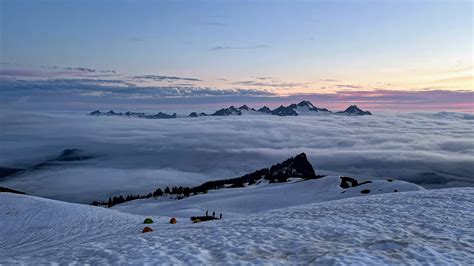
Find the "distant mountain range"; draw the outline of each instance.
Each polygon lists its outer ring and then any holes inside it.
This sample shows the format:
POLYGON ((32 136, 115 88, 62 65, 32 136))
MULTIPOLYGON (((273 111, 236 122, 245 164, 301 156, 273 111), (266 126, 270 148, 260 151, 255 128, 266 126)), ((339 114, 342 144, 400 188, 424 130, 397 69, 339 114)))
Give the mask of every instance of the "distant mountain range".
POLYGON ((98 110, 92 112, 88 115, 95 116, 116 116, 133 117, 151 119, 171 119, 181 117, 189 117, 214 116, 231 116, 235 115, 239 116, 244 115, 267 115, 288 116, 311 115, 329 115, 333 114, 340 115, 355 116, 372 115, 371 112, 362 110, 355 105, 352 105, 343 111, 332 112, 325 108, 319 108, 315 106, 309 101, 303 101, 297 104, 291 104, 287 106, 282 105, 272 110, 268 107, 264 106, 258 109, 250 108, 246 105, 239 107, 231 106, 227 108, 222 108, 211 114, 192 112, 186 116, 179 116, 175 113, 170 115, 162 112, 153 115, 149 115, 142 112, 134 112, 128 111, 124 113, 120 112, 116 112, 112 110, 107 112, 102 112, 98 110))

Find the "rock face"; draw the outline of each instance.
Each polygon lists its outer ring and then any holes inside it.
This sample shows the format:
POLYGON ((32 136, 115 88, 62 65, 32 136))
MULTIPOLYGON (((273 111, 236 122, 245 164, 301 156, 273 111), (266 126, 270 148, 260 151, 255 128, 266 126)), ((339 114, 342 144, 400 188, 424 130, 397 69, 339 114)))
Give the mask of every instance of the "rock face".
POLYGON ((271 183, 285 182, 292 177, 298 177, 306 179, 315 179, 323 176, 317 176, 310 162, 308 161, 305 153, 302 153, 294 157, 288 159, 269 168, 264 168, 237 178, 209 181, 190 189, 190 192, 195 193, 201 193, 208 190, 224 188, 225 187, 234 188, 243 187, 245 184, 250 185, 263 180, 267 180, 271 183))
POLYGON ((12 189, 4 187, 0 187, 0 192, 4 192, 18 194, 25 194, 27 193, 23 192, 12 189))
POLYGON ((243 105, 237 109, 242 110, 244 110, 249 111, 250 109, 247 105, 243 105))
POLYGON ((368 111, 364 111, 359 108, 355 105, 351 105, 351 106, 346 109, 346 110, 338 112, 335 113, 341 115, 359 116, 368 115, 372 115, 372 113, 368 111))
POLYGON ((319 108, 315 106, 309 101, 303 101, 297 104, 297 108, 306 108, 310 111, 321 112, 331 112, 328 109, 324 108, 319 108))
POLYGON ((228 107, 230 108, 223 108, 219 110, 212 114, 212 116, 223 116, 238 115, 242 115, 242 114, 241 110, 238 109, 233 106, 228 107))
POLYGON ((286 107, 285 107, 282 105, 272 111, 271 112, 272 115, 285 116, 296 116, 298 115, 296 111, 295 112, 296 105, 294 104, 292 104, 286 107))
POLYGON ((177 114, 175 113, 174 113, 171 115, 161 112, 160 112, 157 114, 149 116, 145 116, 145 118, 150 119, 168 119, 177 118, 177 114))
POLYGON ((259 109, 258 108, 258 112, 269 114, 272 112, 267 106, 264 106, 259 109))
POLYGON ((372 183, 372 181, 367 181, 359 183, 357 179, 355 178, 345 176, 341 176, 340 178, 341 180, 340 187, 344 189, 350 188, 352 187, 356 187, 365 184, 372 183))
POLYGON ((316 177, 315 171, 312 166, 308 161, 305 153, 302 153, 292 158, 290 158, 281 163, 272 166, 269 170, 269 175, 270 179, 275 179, 285 181, 290 177, 298 177, 311 179, 316 177))

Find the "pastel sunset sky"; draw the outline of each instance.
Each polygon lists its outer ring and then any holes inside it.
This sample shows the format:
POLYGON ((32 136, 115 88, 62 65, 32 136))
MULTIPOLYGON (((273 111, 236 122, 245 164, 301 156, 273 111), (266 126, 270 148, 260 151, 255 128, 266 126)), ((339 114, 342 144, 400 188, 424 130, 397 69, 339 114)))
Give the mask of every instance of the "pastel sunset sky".
POLYGON ((88 109, 98 105, 105 107, 163 109, 186 105, 222 106, 228 103, 273 106, 307 98, 325 107, 338 108, 354 103, 370 109, 391 110, 418 110, 474 111, 473 16, 473 1, 427 1, 423 0, 379 1, 174 1, 84 1, 2 0, 0 4, 1 15, 0 76, 0 102, 12 107, 39 108, 66 103, 74 109, 88 109))

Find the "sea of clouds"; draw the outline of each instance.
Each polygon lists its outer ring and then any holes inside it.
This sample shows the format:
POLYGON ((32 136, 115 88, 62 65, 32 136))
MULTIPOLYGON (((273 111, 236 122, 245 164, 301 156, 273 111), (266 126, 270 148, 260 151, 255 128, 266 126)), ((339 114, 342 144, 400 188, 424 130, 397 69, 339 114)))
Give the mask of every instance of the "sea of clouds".
POLYGON ((1 122, 0 143, 0 166, 15 167, 30 167, 45 160, 56 158, 65 148, 78 148, 95 157, 90 160, 78 162, 68 162, 0 180, 0 185, 24 191, 30 194, 63 200, 88 203, 94 200, 104 200, 111 195, 150 192, 156 188, 174 185, 195 185, 207 180, 235 177, 273 164, 302 152, 306 153, 318 174, 337 174, 368 178, 393 178, 414 182, 428 188, 459 186, 474 186, 474 115, 462 113, 377 113, 373 116, 357 117, 335 116, 313 116, 283 117, 263 115, 222 117, 183 118, 166 120, 153 120, 118 117, 93 117, 81 112, 31 113, 5 112, 0 115, 1 122))

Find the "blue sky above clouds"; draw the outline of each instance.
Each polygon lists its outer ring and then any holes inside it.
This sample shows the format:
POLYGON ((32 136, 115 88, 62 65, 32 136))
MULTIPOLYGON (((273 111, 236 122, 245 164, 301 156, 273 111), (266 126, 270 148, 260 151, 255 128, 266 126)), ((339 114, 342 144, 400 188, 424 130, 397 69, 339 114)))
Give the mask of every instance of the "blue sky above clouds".
MULTIPOLYGON (((409 92, 442 91, 448 95, 467 94, 472 100, 473 82, 473 68, 472 1, 221 1, 14 1, 6 0, 1 2, 1 40, 0 93, 9 94, 12 84, 21 80, 29 82, 30 90, 23 90, 22 100, 36 98, 37 82, 47 80, 55 87, 59 80, 70 79, 69 84, 77 81, 77 87, 82 87, 83 79, 108 80, 120 89, 124 86, 128 86, 131 99, 148 87, 179 91, 183 88, 228 90, 227 94, 240 96, 242 91, 261 96, 294 97, 298 95, 331 95, 335 97, 360 91, 365 95, 369 91, 397 91, 404 95, 409 92)), ((449 96, 446 103, 434 107, 426 105, 426 109, 444 107, 450 110, 470 111, 474 107, 466 101, 452 105, 449 96)), ((98 81, 95 97, 103 97, 111 89, 98 81)), ((70 96, 86 105, 88 101, 74 93, 70 96)), ((149 97, 162 102, 163 95, 150 93, 149 97)), ((101 98, 97 100, 110 103, 110 98, 101 98)), ((13 106, 18 97, 9 102, 13 106)), ((330 106, 341 107, 333 102, 330 106)), ((210 96, 205 91, 201 96, 210 96)), ((64 93, 71 93, 68 87, 64 93)))

